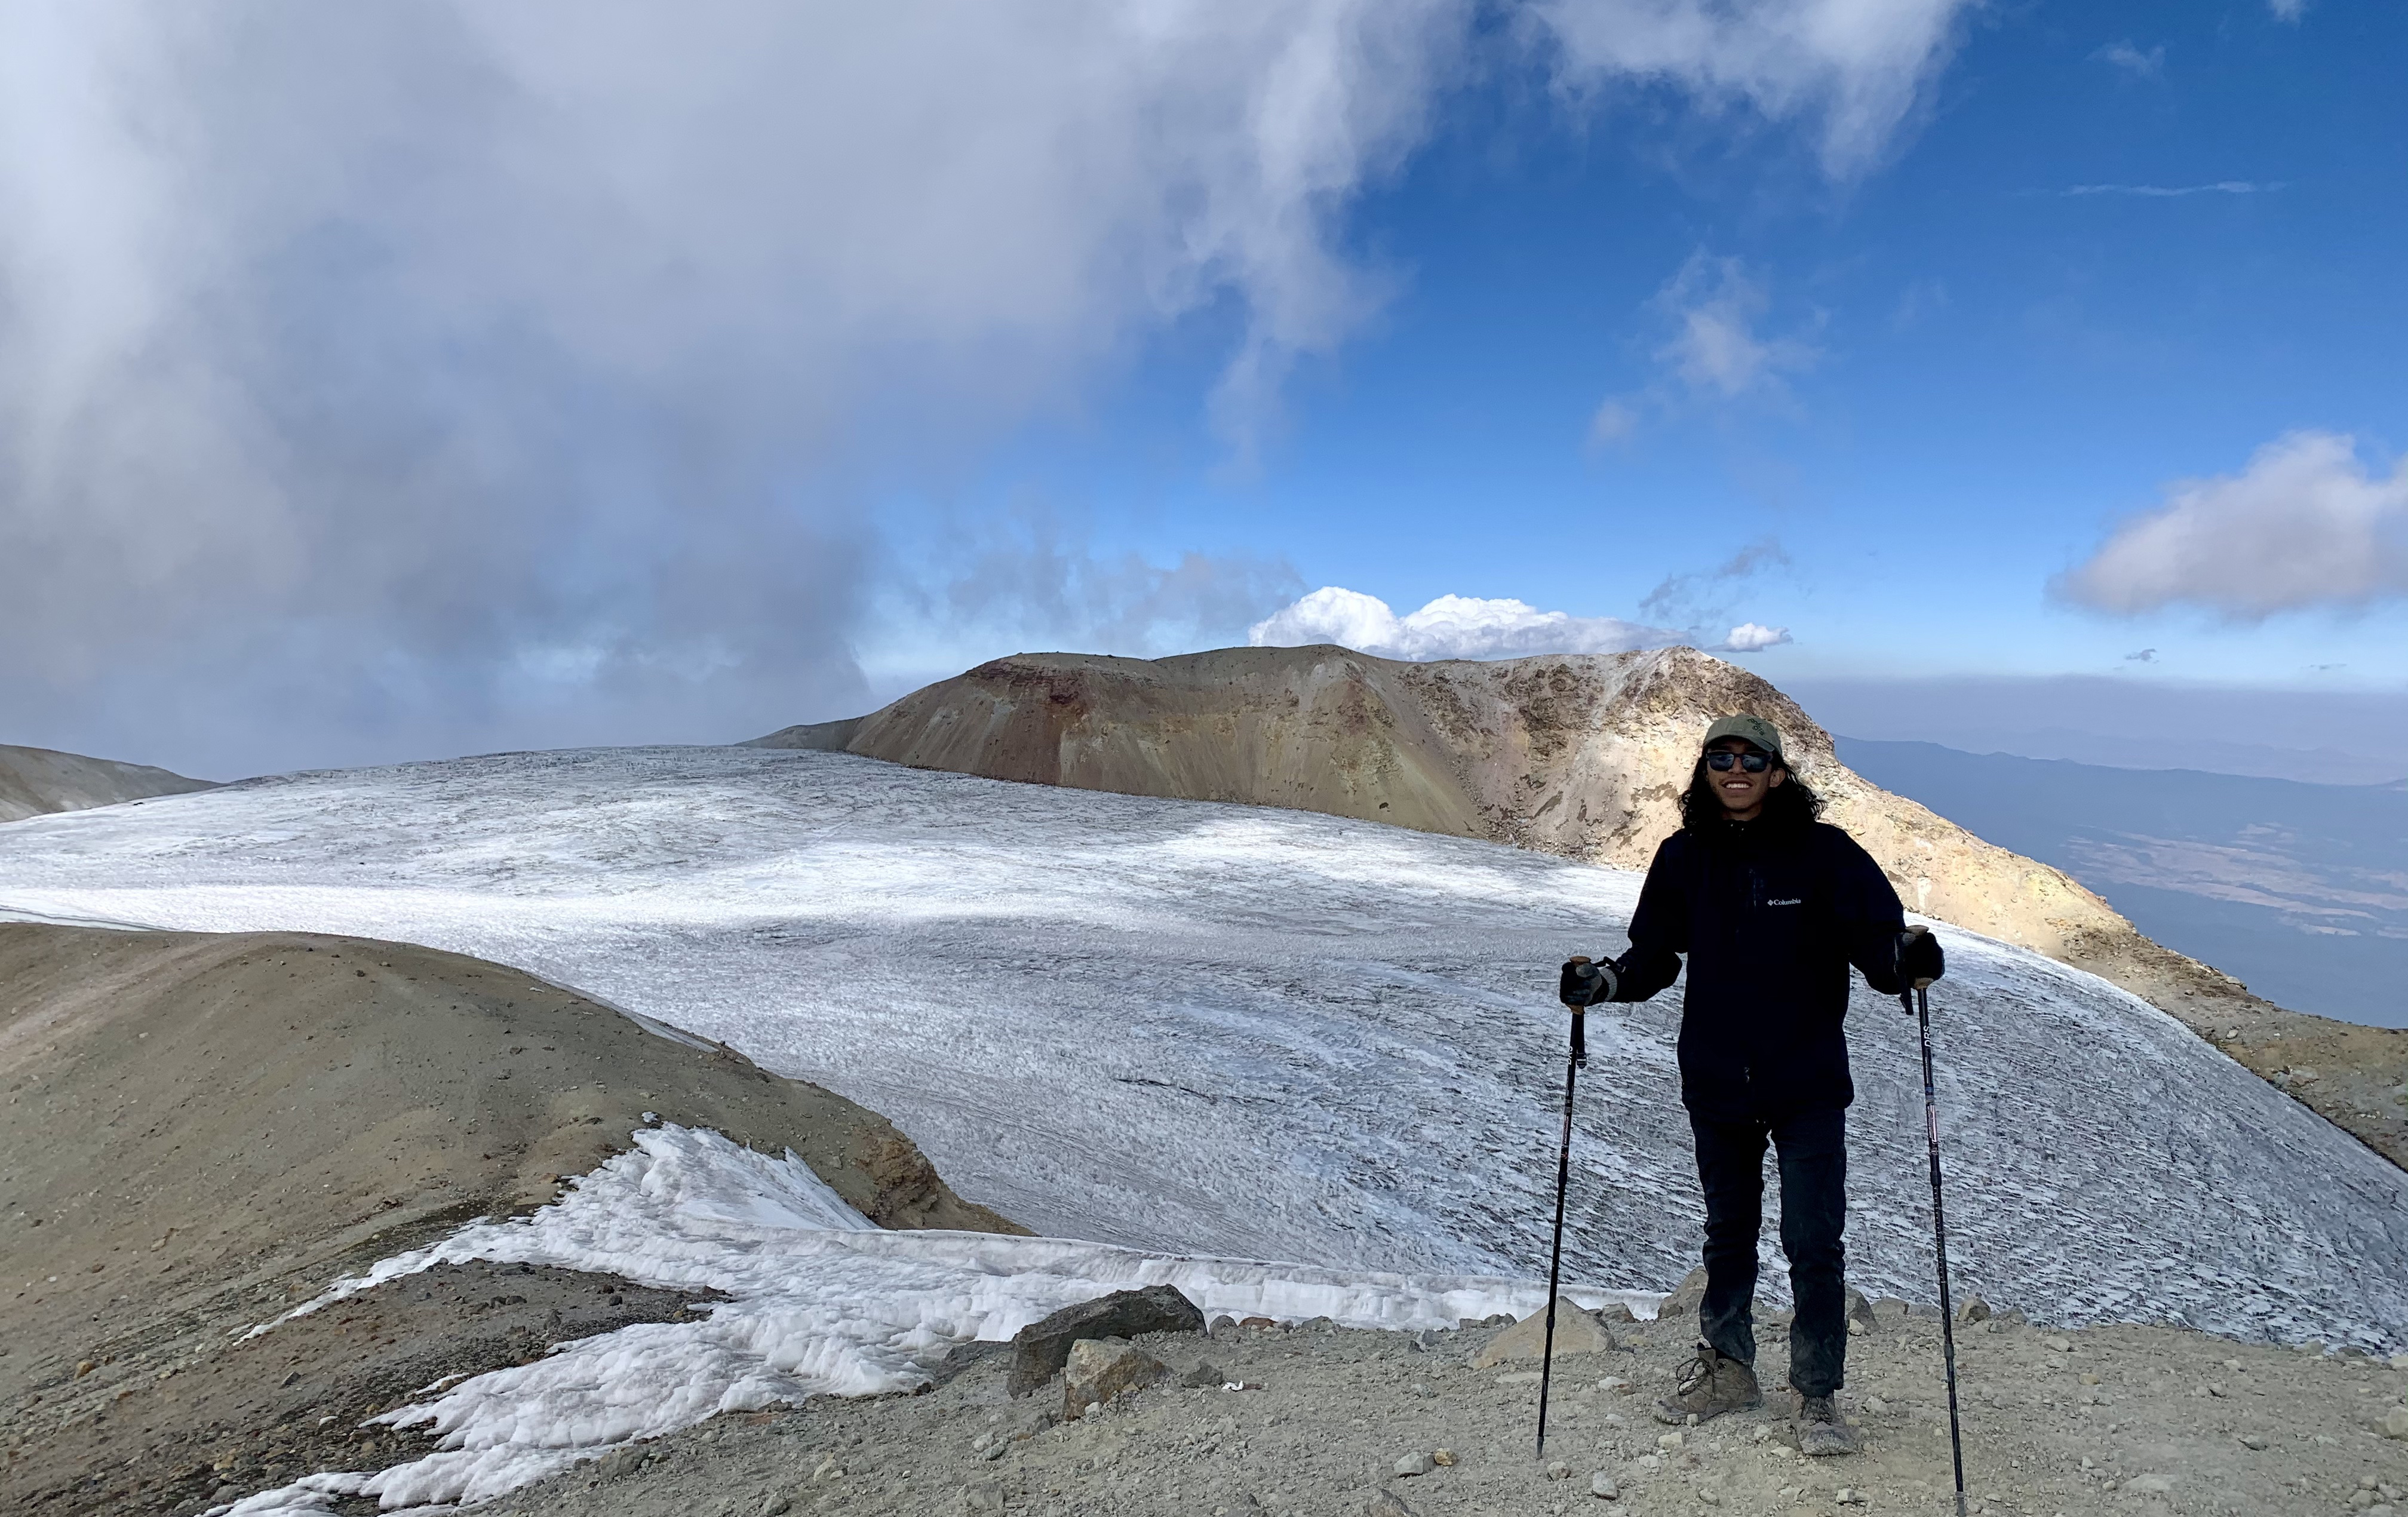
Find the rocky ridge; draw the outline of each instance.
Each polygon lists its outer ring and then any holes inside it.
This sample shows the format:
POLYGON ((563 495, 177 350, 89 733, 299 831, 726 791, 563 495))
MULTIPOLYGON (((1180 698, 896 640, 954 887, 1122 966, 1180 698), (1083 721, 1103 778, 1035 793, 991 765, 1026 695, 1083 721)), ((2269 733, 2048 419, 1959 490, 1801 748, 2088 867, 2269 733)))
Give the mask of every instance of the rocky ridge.
POLYGON ((1988 843, 1920 805, 1873 786, 1839 761, 1829 735, 1768 680, 1687 647, 1613 655, 1554 655, 1492 662, 1405 663, 1323 646, 1293 649, 1231 649, 1154 661, 1062 653, 1013 655, 917 691, 864 718, 784 729, 753 745, 845 751, 918 767, 1136 794, 1287 807, 1502 843, 1638 870, 1673 828, 1702 730, 1716 715, 1746 711, 1779 725, 1801 775, 1884 868, 1909 908, 2091 971, 2162 1009, 2263 1076, 2304 1066, 2317 1075, 2283 1087, 2403 1167, 2408 1166, 2408 1035, 2293 1013, 2250 994, 2242 982, 2150 940, 2096 894, 2057 870, 1988 843))

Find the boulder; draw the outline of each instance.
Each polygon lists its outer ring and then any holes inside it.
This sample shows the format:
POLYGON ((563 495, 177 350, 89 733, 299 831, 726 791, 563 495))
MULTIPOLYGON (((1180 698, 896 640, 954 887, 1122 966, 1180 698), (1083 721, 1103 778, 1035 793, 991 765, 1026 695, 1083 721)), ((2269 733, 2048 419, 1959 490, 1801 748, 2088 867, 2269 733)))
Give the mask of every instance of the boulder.
POLYGON ((1110 1402, 1116 1397, 1159 1381, 1168 1374, 1168 1366, 1124 1339, 1082 1339, 1072 1342, 1063 1368, 1065 1420, 1081 1418, 1089 1406, 1110 1402))
POLYGON ((1850 1286, 1846 1292, 1846 1318, 1852 1329, 1859 1327, 1868 1332, 1877 1329, 1879 1324, 1873 1304, 1859 1291, 1850 1286))
MULTIPOLYGON (((1547 1314, 1543 1307, 1490 1339, 1470 1361, 1474 1369, 1486 1369, 1512 1360, 1541 1360, 1545 1348, 1547 1314)), ((1608 1327, 1599 1320, 1567 1298, 1558 1297, 1553 1351, 1556 1357, 1613 1350, 1619 1346, 1608 1327)))
POLYGON ((1690 1272, 1659 1306, 1656 1319, 1660 1322, 1695 1315, 1700 1308, 1706 1288, 1707 1271, 1701 1265, 1690 1272))
POLYGON ((1201 1332, 1205 1324, 1201 1311, 1173 1286, 1158 1285, 1140 1290, 1121 1291, 1070 1306, 1022 1329, 1012 1339, 1013 1362, 1006 1382, 1011 1397, 1025 1397, 1063 1370, 1073 1343, 1081 1339, 1128 1338, 1154 1332, 1201 1332))

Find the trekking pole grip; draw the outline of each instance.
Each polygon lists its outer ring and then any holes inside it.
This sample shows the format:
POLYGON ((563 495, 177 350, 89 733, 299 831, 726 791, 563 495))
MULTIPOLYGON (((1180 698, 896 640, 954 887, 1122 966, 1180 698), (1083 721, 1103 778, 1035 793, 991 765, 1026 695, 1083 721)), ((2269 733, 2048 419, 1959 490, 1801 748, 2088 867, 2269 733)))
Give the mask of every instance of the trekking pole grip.
MULTIPOLYGON (((1917 938, 1929 935, 1929 928, 1926 924, 1913 924, 1905 927, 1905 936, 1917 938)), ((1913 980, 1913 987, 1919 991, 1928 989, 1932 982, 1928 977, 1913 980)))
MULTIPOLYGON (((1586 1057, 1584 1036, 1584 1016, 1586 1008, 1567 1004, 1567 1009, 1570 1013, 1570 1054, 1572 1064, 1585 1068, 1586 1057)), ((1584 966, 1594 962, 1584 955, 1575 955, 1568 962, 1584 966)))

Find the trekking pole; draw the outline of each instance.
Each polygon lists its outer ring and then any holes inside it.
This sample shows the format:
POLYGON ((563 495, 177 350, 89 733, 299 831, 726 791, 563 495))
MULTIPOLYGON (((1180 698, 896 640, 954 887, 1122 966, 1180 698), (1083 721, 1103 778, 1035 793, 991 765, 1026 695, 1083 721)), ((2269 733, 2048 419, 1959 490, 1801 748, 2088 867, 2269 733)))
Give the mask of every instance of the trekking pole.
MULTIPOLYGON (((1916 980, 1911 993, 1900 992, 1901 1004, 1917 1017, 1920 1038, 1929 1173, 1943 1342, 1956 1514, 1965 1517, 1966 1498, 1953 1332, 1953 1310, 1946 1253, 1938 1117, 1927 980, 1916 980)), ((1928 930, 1919 925, 1907 930, 1917 936, 1928 930)))
MULTIPOLYGON (((1584 1009, 1566 1003, 1571 1017, 1554 1224, 1541 1375, 1541 1395, 1537 1431, 1537 1455, 1543 1456, 1552 1367, 1552 1346, 1555 1334, 1576 1080, 1578 1070, 1585 1066, 1584 1009)), ((1584 956, 1576 956, 1570 962, 1583 965, 1591 962, 1584 956)))

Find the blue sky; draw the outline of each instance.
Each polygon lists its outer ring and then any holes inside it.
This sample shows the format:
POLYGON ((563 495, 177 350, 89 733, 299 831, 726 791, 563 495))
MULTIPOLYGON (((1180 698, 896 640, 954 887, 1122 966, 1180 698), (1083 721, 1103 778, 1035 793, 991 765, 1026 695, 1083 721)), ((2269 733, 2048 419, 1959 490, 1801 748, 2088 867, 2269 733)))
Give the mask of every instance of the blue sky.
POLYGON ((1996 727, 2048 727, 2060 675, 2379 700, 2408 691, 2408 314, 2401 290, 2408 11, 2336 0, 2156 7, 1916 0, 1416 0, 1008 8, 924 0, 859 14, 723 1, 672 16, 631 5, 428 6, 367 13, 263 1, 213 15, 120 0, 13 11, 0 143, 0 737, 228 772, 580 741, 710 740, 843 713, 999 652, 1051 647, 1154 654, 1232 642, 1310 590, 1343 586, 1405 613, 1442 595, 1524 601, 1583 646, 1770 627, 1791 640, 1741 655, 1779 683, 1855 692, 1851 721, 1897 737, 1933 680, 2028 694, 1996 727))

